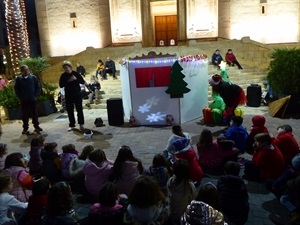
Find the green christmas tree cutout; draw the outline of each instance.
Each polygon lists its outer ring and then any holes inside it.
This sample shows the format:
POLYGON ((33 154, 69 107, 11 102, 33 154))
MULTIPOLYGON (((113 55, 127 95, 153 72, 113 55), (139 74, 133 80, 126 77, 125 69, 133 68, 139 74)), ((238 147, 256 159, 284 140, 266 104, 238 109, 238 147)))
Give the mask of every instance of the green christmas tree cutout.
POLYGON ((183 94, 190 92, 190 89, 188 88, 187 87, 188 84, 183 80, 185 76, 181 71, 183 70, 183 69, 178 62, 179 61, 175 61, 175 62, 171 68, 170 81, 168 88, 165 92, 170 95, 171 98, 183 98, 183 94))

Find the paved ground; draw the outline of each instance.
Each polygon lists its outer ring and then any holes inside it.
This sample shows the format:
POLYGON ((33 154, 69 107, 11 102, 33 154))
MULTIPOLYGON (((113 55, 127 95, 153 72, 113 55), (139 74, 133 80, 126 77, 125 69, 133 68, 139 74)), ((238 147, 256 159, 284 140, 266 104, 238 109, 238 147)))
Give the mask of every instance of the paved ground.
MULTIPOLYGON (((77 130, 67 133, 68 121, 66 114, 57 113, 44 117, 40 118, 40 126, 44 129, 43 134, 46 138, 46 142, 57 142, 60 148, 66 144, 73 143, 79 151, 86 145, 93 145, 94 147, 104 149, 108 158, 114 160, 121 145, 127 145, 131 147, 136 157, 140 158, 146 167, 150 166, 153 156, 157 153, 162 152, 171 133, 171 127, 129 127, 126 120, 124 125, 119 127, 113 126, 109 126, 107 122, 107 113, 105 109, 94 109, 88 110, 84 110, 86 124, 85 127, 93 130, 94 134, 93 138, 88 140, 83 138, 82 133, 77 130), (102 117, 107 126, 96 128, 93 123, 96 117, 102 117)), ((287 223, 288 219, 287 212, 280 204, 277 199, 264 188, 264 185, 250 182, 246 182, 250 198, 250 211, 248 225, 253 224, 274 224, 268 219, 269 213, 275 213, 282 223, 287 223)), ((28 153, 31 139, 35 135, 21 135, 22 127, 21 121, 9 121, 5 120, 3 127, 3 134, 0 138, 0 142, 8 144, 9 152, 19 151, 23 153, 28 153)), ((268 107, 262 106, 258 108, 245 107, 244 125, 249 129, 251 126, 251 119, 254 114, 263 114, 267 119, 266 125, 271 133, 276 134, 276 127, 283 124, 291 124, 294 130, 293 132, 298 141, 300 137, 300 120, 292 119, 281 119, 268 116, 268 107)), ((182 124, 183 130, 189 133, 193 138, 193 145, 197 142, 200 132, 207 126, 199 124, 200 118, 199 119, 182 124)), ((76 201, 75 207, 79 217, 83 217, 87 215, 90 205, 78 204, 76 201)), ((209 127, 213 132, 217 132, 225 127, 214 126, 215 127, 209 127)), ((216 184, 217 179, 206 177, 202 183, 209 181, 216 184)))

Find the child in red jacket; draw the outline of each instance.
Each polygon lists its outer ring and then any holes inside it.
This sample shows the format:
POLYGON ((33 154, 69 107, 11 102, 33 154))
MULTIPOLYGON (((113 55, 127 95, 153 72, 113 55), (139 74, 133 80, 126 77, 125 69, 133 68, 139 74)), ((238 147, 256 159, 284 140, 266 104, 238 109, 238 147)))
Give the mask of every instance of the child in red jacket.
POLYGON ((237 60, 235 55, 233 53, 232 49, 228 49, 228 50, 225 56, 225 59, 228 65, 231 66, 237 65, 238 67, 238 69, 243 69, 242 67, 237 60))
POLYGON ((50 187, 50 183, 46 178, 42 178, 34 182, 32 189, 32 194, 29 198, 28 205, 27 213, 28 217, 28 225, 39 225, 40 223, 40 219, 47 205, 48 199, 48 194, 47 196, 50 187))
POLYGON ((253 145, 255 142, 254 138, 256 134, 263 133, 269 133, 267 127, 265 127, 265 124, 266 120, 264 116, 260 115, 256 115, 252 117, 252 122, 253 124, 250 130, 250 132, 248 140, 248 148, 247 153, 252 154, 253 154, 254 150, 253 145))
POLYGON ((255 141, 254 146, 255 150, 253 156, 252 161, 247 161, 245 164, 245 174, 243 177, 244 179, 256 181, 265 181, 268 179, 274 179, 278 178, 281 174, 285 166, 283 157, 280 151, 276 146, 272 145, 272 143, 270 135, 266 133, 261 133, 254 137, 255 141))
POLYGON ((282 125, 277 128, 278 135, 276 138, 272 138, 272 143, 278 147, 282 154, 286 165, 291 165, 291 159, 296 155, 299 153, 299 145, 297 141, 294 137, 292 133, 292 127, 289 125, 282 125))

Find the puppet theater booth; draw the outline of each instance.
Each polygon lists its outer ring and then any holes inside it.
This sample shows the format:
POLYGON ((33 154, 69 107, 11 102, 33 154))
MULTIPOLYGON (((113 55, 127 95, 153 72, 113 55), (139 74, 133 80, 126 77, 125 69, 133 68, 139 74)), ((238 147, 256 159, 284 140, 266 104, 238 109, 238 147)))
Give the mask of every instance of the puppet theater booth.
POLYGON ((149 52, 149 54, 127 60, 123 59, 120 63, 120 71, 123 106, 125 117, 128 120, 134 116, 135 125, 164 125, 181 124, 195 119, 200 117, 202 110, 208 103, 208 61, 205 55, 188 56, 178 57, 175 55, 164 55, 153 52, 149 52))

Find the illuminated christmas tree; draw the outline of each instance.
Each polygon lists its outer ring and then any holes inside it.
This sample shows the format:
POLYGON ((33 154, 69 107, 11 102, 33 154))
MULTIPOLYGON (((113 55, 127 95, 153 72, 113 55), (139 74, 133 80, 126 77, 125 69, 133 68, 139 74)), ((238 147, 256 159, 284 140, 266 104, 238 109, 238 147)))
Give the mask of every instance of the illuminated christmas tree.
POLYGON ((183 94, 190 92, 190 89, 188 88, 187 87, 188 84, 183 80, 185 76, 181 71, 183 70, 183 69, 178 62, 179 61, 175 61, 175 62, 171 68, 170 82, 166 91, 167 94, 170 94, 170 97, 173 98, 183 98, 183 94))
POLYGON ((30 53, 28 35, 27 29, 26 14, 24 0, 5 0, 5 13, 6 23, 8 34, 9 45, 12 65, 15 72, 18 70, 18 60, 29 57, 30 53))

